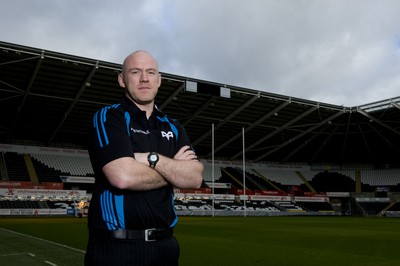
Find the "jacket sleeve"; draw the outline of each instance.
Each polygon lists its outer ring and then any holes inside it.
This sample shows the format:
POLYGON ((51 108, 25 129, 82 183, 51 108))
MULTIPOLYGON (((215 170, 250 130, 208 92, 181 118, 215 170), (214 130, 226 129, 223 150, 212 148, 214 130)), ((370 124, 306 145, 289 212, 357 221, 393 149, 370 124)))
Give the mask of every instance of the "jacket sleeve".
POLYGON ((112 107, 105 107, 94 114, 93 121, 90 131, 89 150, 92 158, 97 161, 97 166, 101 169, 106 164, 116 159, 123 157, 133 157, 133 151, 130 139, 129 122, 129 115, 126 113, 115 107, 111 106, 112 107))

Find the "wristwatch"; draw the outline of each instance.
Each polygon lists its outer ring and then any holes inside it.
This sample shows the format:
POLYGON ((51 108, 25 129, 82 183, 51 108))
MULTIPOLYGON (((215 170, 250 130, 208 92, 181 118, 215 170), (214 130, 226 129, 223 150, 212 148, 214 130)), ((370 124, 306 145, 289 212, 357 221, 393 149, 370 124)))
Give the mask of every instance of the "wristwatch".
POLYGON ((149 163, 149 165, 151 168, 155 168, 156 165, 159 160, 159 155, 155 152, 150 152, 147 158, 149 163))

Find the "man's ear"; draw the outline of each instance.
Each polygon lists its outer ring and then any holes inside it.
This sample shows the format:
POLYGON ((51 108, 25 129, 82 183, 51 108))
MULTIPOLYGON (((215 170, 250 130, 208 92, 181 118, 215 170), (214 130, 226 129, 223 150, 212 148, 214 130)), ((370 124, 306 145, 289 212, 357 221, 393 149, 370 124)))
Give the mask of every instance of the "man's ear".
POLYGON ((162 86, 161 85, 162 79, 161 74, 159 74, 158 83, 158 87, 162 86))
POLYGON ((118 81, 119 85, 123 88, 125 88, 125 83, 124 78, 121 72, 118 76, 118 81))

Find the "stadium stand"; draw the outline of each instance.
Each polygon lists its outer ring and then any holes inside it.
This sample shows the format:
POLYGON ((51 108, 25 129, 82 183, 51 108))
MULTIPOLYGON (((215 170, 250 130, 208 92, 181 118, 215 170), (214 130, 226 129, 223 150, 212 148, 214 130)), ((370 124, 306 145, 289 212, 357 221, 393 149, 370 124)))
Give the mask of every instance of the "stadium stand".
POLYGON ((31 180, 25 163, 23 155, 17 153, 11 152, 6 152, 2 154, 1 158, 5 161, 4 162, 5 169, 7 173, 7 179, 11 181, 26 181, 30 182, 31 180))
MULTIPOLYGON (((331 212, 349 215, 357 211, 361 215, 396 215, 400 196, 400 165, 398 159, 400 152, 400 141, 398 127, 400 112, 400 97, 393 98, 353 107, 340 106, 233 86, 162 73, 162 80, 157 103, 162 110, 184 124, 197 153, 205 164, 203 188, 193 191, 176 190, 176 205, 186 211, 195 209, 208 211, 212 203, 218 211, 242 211, 247 208, 255 213, 302 213, 331 212), (246 155, 246 170, 243 174, 241 155, 246 155), (196 91, 187 90, 188 81, 197 86, 196 91), (239 137, 246 134, 246 148, 239 137), (214 169, 209 158, 217 158, 214 169), (229 95, 220 95, 222 86, 229 95)), ((114 104, 121 95, 120 90, 115 90, 117 73, 121 70, 121 65, 4 42, 0 42, 1 72, 0 94, 2 115, 0 138, 0 176, 1 201, 19 201, 40 199, 40 205, 47 199, 62 201, 70 197, 89 199, 94 180, 86 149, 87 123, 96 109, 105 104, 114 104)))
POLYGON ((315 212, 322 211, 333 212, 334 210, 331 204, 327 202, 316 202, 300 201, 296 201, 297 205, 301 207, 301 209, 309 211, 313 211, 315 212))
POLYGON ((272 181, 273 181, 282 185, 290 186, 303 184, 303 182, 299 176, 292 170, 276 170, 272 169, 272 170, 263 169, 259 171, 260 174, 265 177, 272 181))
POLYGON ((287 211, 295 211, 293 212, 300 211, 304 211, 301 207, 294 203, 294 202, 286 200, 276 200, 272 201, 275 205, 279 207, 280 210, 287 211))
MULTIPOLYGON (((253 210, 260 211, 260 210, 264 211, 277 212, 282 211, 286 211, 272 202, 263 200, 252 200, 246 202, 246 207, 247 207, 253 210)), ((240 205, 243 206, 243 204, 240 205)))
POLYGON ((361 173, 361 178, 363 183, 372 186, 397 186, 400 182, 400 169, 379 169, 377 170, 362 170, 361 173))
MULTIPOLYGON (((280 169, 269 168, 261 164, 246 169, 245 182, 243 182, 243 168, 222 163, 214 167, 214 183, 212 183, 213 169, 210 163, 205 162, 204 181, 204 188, 197 191, 176 191, 175 207, 179 213, 190 214, 209 213, 213 209, 218 212, 226 214, 239 213, 245 210, 256 215, 331 213, 347 214, 349 210, 349 198, 354 195, 355 212, 363 216, 384 215, 400 212, 400 206, 395 200, 391 200, 386 192, 383 198, 376 197, 377 188, 386 188, 387 192, 398 193, 400 184, 400 170, 392 169, 379 170, 363 169, 358 171, 352 170, 319 171, 315 170, 294 168, 280 169), (356 191, 358 174, 361 186, 361 194, 356 191), (214 185, 216 195, 211 195, 211 188, 214 185)), ((65 150, 66 154, 59 152, 53 154, 49 152, 30 152, 27 148, 25 153, 9 151, 1 153, 0 173, 2 182, 9 185, 15 182, 25 185, 29 183, 36 184, 39 189, 41 185, 52 184, 61 184, 64 189, 83 188, 90 193, 90 187, 94 183, 85 183, 93 174, 89 158, 84 152, 75 154, 65 150), (37 179, 32 177, 33 173, 37 175, 37 179), (78 180, 76 184, 72 182, 78 180)), ((71 194, 72 200, 68 200, 70 194, 48 196, 42 195, 18 195, 18 188, 9 188, 0 197, 0 209, 5 210, 9 209, 22 210, 59 210, 74 209, 77 202, 84 198, 90 202, 90 195, 75 196, 71 194)))
POLYGON ((33 157, 32 161, 36 171, 38 178, 39 182, 61 182, 60 176, 63 175, 67 175, 68 173, 67 171, 63 172, 54 168, 44 164, 40 161, 36 160, 34 156, 33 157))
POLYGON ((38 154, 31 154, 32 158, 36 159, 36 161, 43 164, 48 167, 58 171, 65 175, 80 176, 93 176, 93 171, 91 166, 90 161, 88 156, 70 156, 60 155, 38 154))
POLYGON ((368 202, 364 203, 360 203, 361 206, 364 211, 364 215, 367 216, 376 215, 378 214, 384 209, 388 206, 389 206, 389 202, 384 203, 380 202, 368 202))
POLYGON ((204 166, 203 177, 204 181, 207 182, 212 182, 213 178, 213 171, 214 173, 214 181, 218 181, 221 177, 221 170, 219 166, 213 168, 211 164, 207 164, 204 166))
POLYGON ((400 202, 396 202, 388 208, 387 211, 400 211, 400 202))
MULTIPOLYGON (((354 107, 339 106, 288 96, 280 95, 162 73, 162 81, 157 103, 162 110, 184 124, 200 158, 205 161, 204 184, 200 190, 175 190, 177 209, 189 214, 209 213, 211 207, 223 214, 239 213, 246 209, 256 215, 326 213, 373 215, 399 216, 400 186, 400 165, 398 160, 400 148, 398 125, 400 113, 400 97, 380 101, 354 107), (197 85, 196 92, 185 89, 188 81, 197 85), (243 174, 241 155, 246 155, 246 170, 243 174), (229 91, 229 97, 220 95, 221 87, 229 91), (239 138, 246 133, 246 149, 239 138), (209 158, 218 157, 213 168, 209 158)), ((113 104, 120 96, 120 90, 115 90, 117 73, 121 70, 121 65, 14 44, 0 42, 1 72, 0 94, 2 115, 0 138, 0 201, 21 214, 30 215, 29 209, 19 208, 30 202, 40 202, 40 214, 47 215, 52 210, 60 210, 59 205, 50 204, 57 201, 65 207, 65 201, 89 200, 94 180, 86 148, 87 123, 96 109, 105 104, 113 104), (54 86, 61 86, 60 90, 54 90, 54 86), (102 103, 98 101, 100 91, 102 103)), ((0 208, 3 214, 10 209, 0 208)))
POLYGON ((317 190, 315 191, 324 192, 350 192, 354 191, 355 185, 355 181, 350 178, 349 177, 336 172, 329 172, 325 171, 317 174, 315 176, 309 183, 317 190))
POLYGON ((37 209, 42 208, 39 201, 18 200, 14 201, 4 200, 1 200, 0 203, 0 209, 37 209))

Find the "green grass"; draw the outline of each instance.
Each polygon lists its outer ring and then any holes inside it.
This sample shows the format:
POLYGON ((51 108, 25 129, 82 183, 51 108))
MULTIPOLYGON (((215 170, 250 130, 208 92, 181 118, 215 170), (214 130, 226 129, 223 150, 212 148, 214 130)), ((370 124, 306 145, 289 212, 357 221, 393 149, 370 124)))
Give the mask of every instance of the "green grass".
POLYGON ((24 265, 28 266, 45 265, 60 265, 70 266, 83 265, 84 251, 87 237, 86 224, 86 220, 75 218, 0 218, 0 265, 9 266, 24 265))
MULTIPOLYGON (((315 265, 322 266, 357 265, 389 266, 400 265, 400 219, 389 218, 331 217, 181 217, 175 232, 181 246, 181 254, 180 265, 187 266, 207 265, 229 266, 238 265, 315 265)), ((26 235, 15 234, 4 230, 0 230, 0 265, 45 265, 44 260, 57 265, 82 265, 87 236, 86 219, 72 218, 0 218, 0 228, 15 231, 26 235), (44 239, 51 242, 43 241, 35 238, 44 239), (32 238, 24 235, 36 237, 32 238)))

